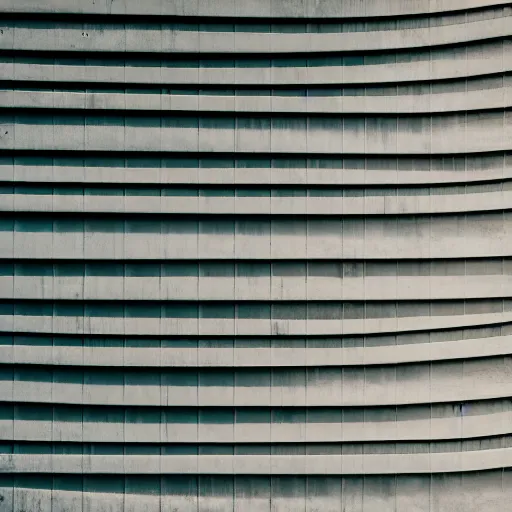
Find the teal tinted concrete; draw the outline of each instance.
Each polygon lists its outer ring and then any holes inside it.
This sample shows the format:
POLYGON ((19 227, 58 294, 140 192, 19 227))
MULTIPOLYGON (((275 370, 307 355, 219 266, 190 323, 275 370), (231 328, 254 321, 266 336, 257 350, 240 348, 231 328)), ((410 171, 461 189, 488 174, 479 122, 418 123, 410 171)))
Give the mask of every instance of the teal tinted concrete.
POLYGON ((0 507, 10 511, 337 512, 490 512, 506 510, 510 501, 511 433, 511 171, 510 6, 505 1, 371 0, 359 1, 302 0, 218 1, 52 0, 46 3, 1 1, 0 58, 0 314, 0 507))

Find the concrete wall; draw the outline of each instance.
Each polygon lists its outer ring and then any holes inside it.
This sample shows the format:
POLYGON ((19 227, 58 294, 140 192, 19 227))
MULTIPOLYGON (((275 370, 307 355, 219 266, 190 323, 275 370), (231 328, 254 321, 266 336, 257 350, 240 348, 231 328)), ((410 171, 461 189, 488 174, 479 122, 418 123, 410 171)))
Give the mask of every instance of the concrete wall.
POLYGON ((510 509, 512 453, 512 210, 512 79, 511 6, 504 0, 145 0, 5 0, 0 2, 0 487, 0 512, 226 512, 496 512, 510 509))

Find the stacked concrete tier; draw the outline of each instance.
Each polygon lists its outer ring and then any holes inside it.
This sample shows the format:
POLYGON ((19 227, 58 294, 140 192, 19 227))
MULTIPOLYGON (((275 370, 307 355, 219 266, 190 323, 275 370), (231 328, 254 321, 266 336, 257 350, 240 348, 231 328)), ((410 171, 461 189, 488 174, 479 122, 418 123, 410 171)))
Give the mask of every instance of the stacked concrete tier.
POLYGON ((105 0, 0 0, 0 512, 495 512, 509 510, 512 493, 512 3, 498 0, 105 0))

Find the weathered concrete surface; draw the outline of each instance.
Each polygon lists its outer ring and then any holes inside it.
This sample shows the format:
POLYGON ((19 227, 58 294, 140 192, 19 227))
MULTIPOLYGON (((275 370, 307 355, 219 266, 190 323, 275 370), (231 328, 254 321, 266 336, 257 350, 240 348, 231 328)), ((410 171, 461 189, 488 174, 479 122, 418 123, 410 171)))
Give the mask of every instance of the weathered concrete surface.
POLYGON ((0 512, 190 512, 500 512, 510 509, 512 454, 512 114, 512 24, 512 8, 505 0, 260 0, 256 1, 124 0, 0 0, 0 260, 0 512))
POLYGON ((358 0, 350 0, 342 3, 332 0, 260 0, 253 2, 246 0, 238 3, 233 0, 223 0, 219 2, 201 2, 197 0, 148 0, 143 6, 136 0, 50 0, 42 4, 34 0, 3 0, 2 5, 4 12, 106 14, 154 15, 256 17, 295 18, 316 17, 322 18, 379 16, 420 15, 444 13, 449 17, 452 13, 465 14, 466 9, 505 5, 510 3, 506 0, 416 0, 412 2, 408 0, 367 0, 363 2, 358 0))

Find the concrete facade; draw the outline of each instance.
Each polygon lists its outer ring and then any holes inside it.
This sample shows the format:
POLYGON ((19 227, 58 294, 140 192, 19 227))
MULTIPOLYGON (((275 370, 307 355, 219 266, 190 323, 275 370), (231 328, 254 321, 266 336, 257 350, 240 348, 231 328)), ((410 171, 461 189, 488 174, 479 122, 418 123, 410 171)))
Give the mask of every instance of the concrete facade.
POLYGON ((502 0, 231 0, 0 0, 0 512, 499 512, 509 510, 512 497, 512 105, 512 3, 502 0))

